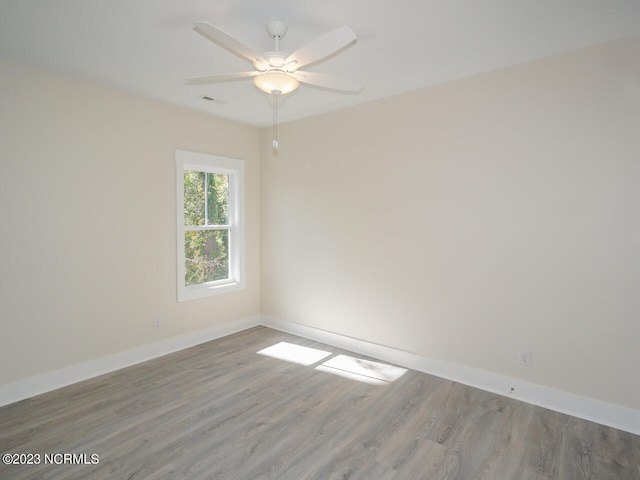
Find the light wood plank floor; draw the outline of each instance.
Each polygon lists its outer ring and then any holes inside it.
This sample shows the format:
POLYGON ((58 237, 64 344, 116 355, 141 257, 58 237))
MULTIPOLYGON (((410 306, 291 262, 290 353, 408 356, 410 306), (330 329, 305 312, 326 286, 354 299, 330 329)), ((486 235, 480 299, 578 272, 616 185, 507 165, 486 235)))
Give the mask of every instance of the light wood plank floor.
POLYGON ((45 464, 20 466, 0 464, 0 478, 6 479, 293 479, 381 479, 524 479, 529 480, 640 479, 640 437, 411 370, 388 385, 370 385, 256 353, 260 350, 282 341, 341 354, 342 350, 258 326, 230 336, 0 408, 0 453, 82 453, 99 455, 99 463, 92 465, 45 464))

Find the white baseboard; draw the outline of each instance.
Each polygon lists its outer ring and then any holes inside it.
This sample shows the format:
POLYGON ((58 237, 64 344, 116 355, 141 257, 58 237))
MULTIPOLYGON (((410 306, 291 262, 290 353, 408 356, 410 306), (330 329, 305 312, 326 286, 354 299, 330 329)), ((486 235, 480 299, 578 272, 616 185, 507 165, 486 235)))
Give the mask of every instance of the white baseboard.
POLYGON ((7 405, 18 401, 142 362, 260 325, 314 340, 436 376, 516 399, 556 411, 640 435, 640 411, 626 408, 543 386, 472 368, 432 359, 389 347, 304 325, 262 316, 227 323, 203 330, 171 338, 33 377, 0 386, 0 406, 7 405))
POLYGON ((37 395, 130 366, 225 336, 260 325, 260 316, 230 322, 207 329, 182 335, 89 361, 76 365, 0 386, 0 406, 7 405, 37 395))
POLYGON ((263 316, 261 322, 264 326, 282 331, 392 363, 407 368, 430 374, 487 391, 520 400, 538 406, 640 435, 640 411, 634 410, 532 383, 481 370, 432 359, 411 353, 304 325, 263 316))

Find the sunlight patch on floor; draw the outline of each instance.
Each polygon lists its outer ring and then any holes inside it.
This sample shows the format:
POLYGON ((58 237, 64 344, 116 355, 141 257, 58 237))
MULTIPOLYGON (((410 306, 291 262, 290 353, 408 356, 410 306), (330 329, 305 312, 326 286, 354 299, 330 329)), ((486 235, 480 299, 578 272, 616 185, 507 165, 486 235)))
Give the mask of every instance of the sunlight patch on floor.
POLYGON ((331 355, 333 353, 308 347, 293 344, 286 342, 280 342, 257 352, 259 354, 286 361, 306 366, 312 365, 331 355))
MULTIPOLYGON (((378 362, 357 358, 343 354, 339 354, 316 366, 315 370, 374 385, 386 385, 400 378, 408 370, 403 368, 378 362)), ((287 342, 280 342, 256 352, 259 354, 305 366, 311 366, 320 362, 333 354, 332 352, 298 345, 287 342)))
POLYGON ((383 385, 391 383, 401 377, 408 370, 403 368, 377 362, 357 358, 345 355, 339 355, 314 368, 315 369, 354 380, 375 385, 383 385))

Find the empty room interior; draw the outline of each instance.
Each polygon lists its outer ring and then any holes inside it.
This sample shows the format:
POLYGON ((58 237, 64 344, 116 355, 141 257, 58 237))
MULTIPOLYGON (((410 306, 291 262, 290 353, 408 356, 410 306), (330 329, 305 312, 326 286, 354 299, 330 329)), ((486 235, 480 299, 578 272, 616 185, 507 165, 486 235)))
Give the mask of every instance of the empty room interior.
POLYGON ((0 5, 0 206, 3 244, 0 260, 0 479, 136 478, 257 479, 640 479, 640 5, 637 1, 483 2, 258 1, 1 0, 0 5))

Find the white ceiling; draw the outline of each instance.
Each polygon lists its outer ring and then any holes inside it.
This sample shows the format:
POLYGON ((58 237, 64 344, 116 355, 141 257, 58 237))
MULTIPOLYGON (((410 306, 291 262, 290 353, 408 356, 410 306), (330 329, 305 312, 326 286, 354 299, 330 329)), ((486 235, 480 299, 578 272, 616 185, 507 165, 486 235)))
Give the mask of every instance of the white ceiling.
POLYGON ((279 47, 289 53, 319 36, 344 24, 353 28, 359 41, 346 51, 308 70, 341 76, 366 85, 359 95, 340 94, 303 86, 288 96, 278 115, 281 122, 292 120, 568 51, 630 35, 640 34, 640 0, 200 0, 0 0, 0 57, 103 83, 254 126, 267 126, 273 119, 267 96, 255 88, 250 79, 232 83, 196 87, 183 85, 184 78, 251 70, 251 65, 192 31, 194 21, 207 21, 261 53, 274 48, 264 26, 268 20, 284 20, 290 28, 279 47), (207 102, 199 98, 205 94, 220 101, 207 102))

